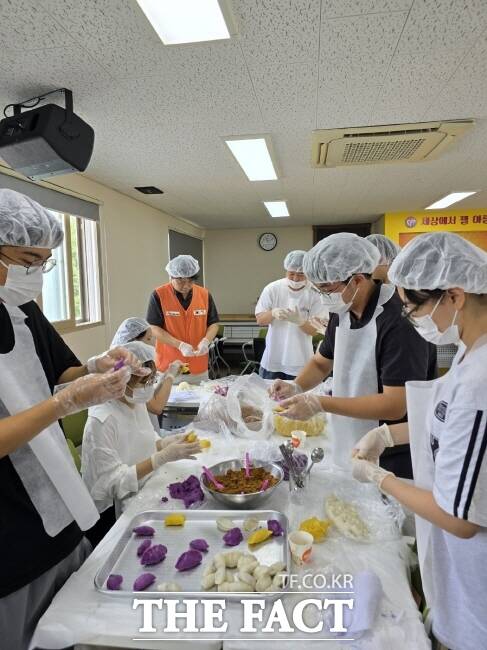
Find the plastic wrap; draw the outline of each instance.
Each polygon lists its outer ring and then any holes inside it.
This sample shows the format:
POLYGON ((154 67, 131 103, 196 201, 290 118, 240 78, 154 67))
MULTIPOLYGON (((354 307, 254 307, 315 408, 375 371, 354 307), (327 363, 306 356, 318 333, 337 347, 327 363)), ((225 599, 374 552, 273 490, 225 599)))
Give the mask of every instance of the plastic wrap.
POLYGON ((195 421, 204 428, 214 428, 223 424, 235 436, 248 439, 266 439, 272 434, 274 429, 272 408, 275 404, 268 395, 266 382, 256 374, 241 376, 230 384, 226 398, 218 394, 213 394, 206 403, 201 406, 195 421))

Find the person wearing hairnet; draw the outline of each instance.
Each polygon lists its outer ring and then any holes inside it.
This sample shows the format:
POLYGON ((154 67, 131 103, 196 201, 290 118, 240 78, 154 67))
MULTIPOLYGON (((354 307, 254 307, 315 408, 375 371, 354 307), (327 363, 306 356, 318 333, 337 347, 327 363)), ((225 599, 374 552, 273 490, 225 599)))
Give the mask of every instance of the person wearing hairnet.
POLYGON ((436 232, 419 235, 409 242, 393 262, 389 274, 403 301, 405 313, 425 340, 436 344, 455 343, 459 348, 453 364, 447 374, 433 382, 412 382, 407 384, 408 424, 370 430, 354 447, 353 475, 360 481, 375 483, 382 492, 391 495, 416 515, 416 531, 422 582, 427 604, 431 610, 434 636, 446 647, 473 650, 485 647, 487 636, 485 606, 487 596, 487 253, 454 233, 436 232), (378 466, 377 462, 385 450, 410 440, 414 474, 414 486, 402 481, 378 466))
POLYGON ((141 341, 150 345, 153 344, 154 340, 150 324, 144 319, 136 317, 130 317, 123 321, 118 328, 112 340, 110 347, 114 347, 134 341, 141 341))
POLYGON ((377 266, 372 275, 374 280, 379 280, 385 284, 389 283, 388 272, 390 266, 401 249, 396 243, 384 235, 380 234, 371 234, 366 237, 366 239, 376 246, 380 253, 380 258, 377 266))
POLYGON ((131 352, 118 348, 92 358, 83 366, 34 302, 42 290, 43 275, 55 266, 50 254, 63 240, 62 226, 53 213, 26 196, 8 189, 0 189, 0 508, 2 524, 0 530, 0 634, 4 648, 27 649, 37 622, 49 605, 55 593, 72 572, 78 568, 89 552, 90 546, 82 532, 91 528, 98 519, 98 512, 74 464, 58 420, 92 405, 123 396, 131 372, 147 373, 131 352), (69 383, 53 396, 54 385, 69 383), (116 370, 118 362, 125 364, 123 368, 116 370))
POLYGON ((120 501, 129 495, 137 492, 151 473, 165 463, 182 459, 192 459, 200 450, 199 443, 184 443, 185 434, 170 435, 162 439, 155 432, 148 414, 148 406, 153 399, 156 383, 155 349, 140 341, 126 343, 125 348, 133 353, 145 367, 150 368, 150 375, 145 377, 131 376, 123 397, 90 408, 84 432, 82 452, 82 476, 100 513, 104 513, 105 530, 98 530, 98 542, 120 513, 120 501))
MULTIPOLYGON (((404 421, 406 417, 405 382, 412 380, 426 380, 436 378, 436 355, 434 346, 422 339, 408 320, 402 317, 402 303, 393 286, 374 281, 371 276, 379 260, 379 253, 376 247, 365 239, 350 233, 339 233, 322 240, 305 255, 303 266, 305 274, 321 293, 323 302, 329 309, 331 314, 324 340, 313 358, 293 382, 276 381, 271 392, 278 398, 295 395, 281 404, 287 410, 282 414, 295 419, 306 419, 322 411, 327 412, 332 441, 332 460, 338 466, 351 470, 350 449, 368 430, 380 424, 404 421), (329 376, 333 371, 333 395, 321 397, 307 392, 329 376)), ((384 466, 402 476, 412 477, 409 445, 404 445, 389 451, 381 460, 384 466)))
POLYGON ((209 346, 217 334, 219 317, 213 298, 208 290, 195 282, 200 270, 198 261, 190 255, 179 255, 171 260, 165 268, 170 278, 169 282, 157 288, 151 295, 147 313, 147 320, 152 327, 153 334, 156 339, 156 367, 163 373, 172 361, 179 359, 188 365, 190 374, 185 375, 185 381, 197 384, 208 377, 209 346))
POLYGON ((268 327, 264 354, 261 361, 259 373, 264 379, 294 379, 313 355, 312 337, 320 330, 324 330, 328 314, 322 305, 318 294, 314 292, 307 281, 302 268, 305 251, 293 250, 288 253, 284 261, 285 277, 269 284, 264 288, 255 308, 256 322, 263 327, 268 327))

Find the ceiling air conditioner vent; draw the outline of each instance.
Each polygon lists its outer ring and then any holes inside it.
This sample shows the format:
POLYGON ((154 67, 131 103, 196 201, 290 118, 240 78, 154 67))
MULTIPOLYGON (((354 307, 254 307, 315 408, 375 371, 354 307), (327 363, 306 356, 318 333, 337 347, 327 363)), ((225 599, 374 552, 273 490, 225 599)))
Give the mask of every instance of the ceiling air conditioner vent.
POLYGON ((473 119, 438 122, 364 127, 314 131, 312 146, 312 166, 321 168, 370 164, 385 164, 397 162, 419 162, 435 158, 448 146, 474 125, 473 119))

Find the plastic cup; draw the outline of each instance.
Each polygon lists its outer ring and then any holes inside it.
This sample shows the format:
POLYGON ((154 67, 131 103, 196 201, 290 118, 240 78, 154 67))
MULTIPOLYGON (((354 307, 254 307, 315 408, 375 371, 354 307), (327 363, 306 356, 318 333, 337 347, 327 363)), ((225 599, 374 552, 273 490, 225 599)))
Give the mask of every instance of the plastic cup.
POLYGON ((308 561, 311 554, 314 539, 312 535, 305 531, 293 531, 288 537, 288 541, 293 561, 298 565, 302 565, 308 561))

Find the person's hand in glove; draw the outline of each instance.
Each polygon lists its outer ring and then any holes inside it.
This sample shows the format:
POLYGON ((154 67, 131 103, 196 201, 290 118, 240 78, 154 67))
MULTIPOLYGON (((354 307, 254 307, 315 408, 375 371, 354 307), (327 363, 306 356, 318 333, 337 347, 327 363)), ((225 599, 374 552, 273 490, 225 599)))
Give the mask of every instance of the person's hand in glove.
POLYGON ((163 380, 169 378, 174 381, 178 375, 182 373, 182 368, 186 365, 179 359, 172 362, 168 367, 163 377, 163 380))
POLYGON ((391 435, 389 427, 385 424, 371 430, 367 433, 357 442, 352 451, 352 458, 363 459, 374 462, 377 462, 380 456, 384 451, 386 447, 394 447, 394 441, 391 435))
POLYGON ((146 376, 151 372, 149 368, 143 367, 139 359, 131 352, 122 346, 118 346, 107 351, 99 355, 91 357, 87 362, 86 366, 89 373, 104 373, 110 370, 113 370, 117 363, 123 361, 125 366, 129 368, 131 373, 138 376, 146 376))
POLYGON ((180 342, 178 348, 184 357, 191 357, 195 356, 195 351, 191 345, 185 342, 180 342))
POLYGON ((156 441, 156 445, 157 451, 160 451, 172 444, 179 443, 183 442, 188 434, 184 433, 181 433, 183 434, 168 435, 156 441))
POLYGON ((281 321, 287 320, 286 316, 288 311, 287 309, 281 308, 273 308, 271 312, 273 319, 278 320, 283 320, 281 321))
POLYGON ((118 371, 86 375, 72 382, 55 394, 51 399, 57 404, 58 410, 58 419, 65 417, 67 415, 78 412, 96 404, 100 404, 113 399, 119 399, 124 396, 127 383, 131 376, 131 370, 127 365, 118 371))
POLYGON ((291 382, 277 379, 268 390, 269 394, 271 398, 277 400, 281 400, 289 398, 302 392, 301 388, 295 381, 291 382))
POLYGON ((309 321, 310 325, 317 331, 315 332, 325 335, 327 327, 328 321, 325 319, 317 317, 313 317, 309 319, 309 321))
POLYGON ((185 459, 195 460, 196 458, 195 454, 201 453, 201 448, 198 441, 192 443, 181 441, 170 443, 160 451, 158 451, 154 454, 151 457, 152 466, 154 470, 169 462, 185 459))
POLYGON ((385 478, 389 476, 396 476, 392 473, 382 468, 376 463, 361 459, 354 459, 352 462, 352 473, 354 478, 359 481, 365 483, 375 483, 380 490, 385 478))
POLYGON ((282 401, 279 406, 283 409, 279 414, 286 418, 300 420, 306 420, 323 411, 324 410, 319 397, 316 395, 308 393, 303 393, 282 401))
POLYGON ((207 338, 203 338, 199 343, 196 349, 195 356, 200 356, 208 354, 210 342, 207 338))
POLYGON ((289 309, 285 310, 286 314, 284 320, 301 327, 305 323, 307 319, 300 313, 297 307, 294 309, 289 309))

